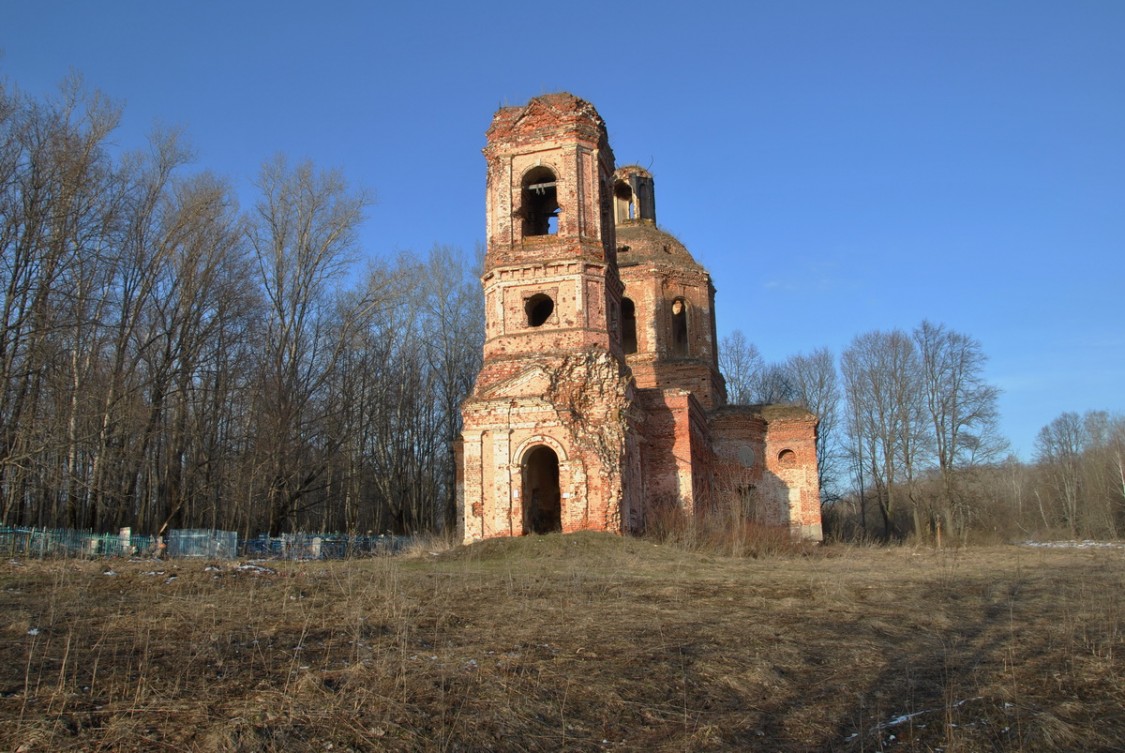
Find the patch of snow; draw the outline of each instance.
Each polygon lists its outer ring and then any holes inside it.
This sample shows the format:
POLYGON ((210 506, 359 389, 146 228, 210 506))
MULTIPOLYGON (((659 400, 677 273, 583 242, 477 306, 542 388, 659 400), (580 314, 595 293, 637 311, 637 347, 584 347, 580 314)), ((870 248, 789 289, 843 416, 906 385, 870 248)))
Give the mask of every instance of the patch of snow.
POLYGON ((937 710, 938 709, 924 709, 924 710, 912 713, 901 715, 884 723, 879 725, 878 729, 884 729, 900 725, 912 719, 937 710))
POLYGON ((40 630, 35 627, 31 627, 27 632, 28 635, 32 636, 36 636, 40 634, 40 630))
MULTIPOLYGON (((932 708, 901 715, 878 725, 873 729, 878 730, 882 730, 897 726, 925 714, 931 713, 943 710, 938 708, 932 708)), ((980 696, 958 701, 952 704, 951 708, 957 708, 962 706, 967 703, 983 699, 980 696)))
POLYGON ((245 572, 250 572, 256 575, 274 575, 278 572, 271 568, 251 563, 245 563, 238 565, 237 570, 245 572))
POLYGON ((1125 548, 1125 542, 1119 541, 1098 541, 1086 539, 1081 541, 1075 540, 1045 541, 1023 541, 1020 546, 1040 548, 1092 549, 1114 549, 1125 548))

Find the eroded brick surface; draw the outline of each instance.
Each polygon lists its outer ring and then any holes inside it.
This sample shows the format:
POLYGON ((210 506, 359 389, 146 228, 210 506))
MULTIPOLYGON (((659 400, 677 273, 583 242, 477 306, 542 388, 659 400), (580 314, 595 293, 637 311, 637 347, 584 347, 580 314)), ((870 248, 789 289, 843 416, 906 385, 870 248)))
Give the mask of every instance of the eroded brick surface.
POLYGON ((464 433, 455 448, 461 533, 465 541, 554 530, 641 531, 670 506, 690 516, 734 508, 767 524, 788 527, 796 537, 821 539, 815 450, 816 418, 803 409, 783 406, 729 406, 718 366, 712 279, 678 240, 656 227, 653 176, 635 165, 616 169, 604 123, 591 104, 566 93, 535 98, 526 105, 498 110, 486 137, 488 246, 483 277, 486 325, 484 362, 473 392, 463 405, 464 433))

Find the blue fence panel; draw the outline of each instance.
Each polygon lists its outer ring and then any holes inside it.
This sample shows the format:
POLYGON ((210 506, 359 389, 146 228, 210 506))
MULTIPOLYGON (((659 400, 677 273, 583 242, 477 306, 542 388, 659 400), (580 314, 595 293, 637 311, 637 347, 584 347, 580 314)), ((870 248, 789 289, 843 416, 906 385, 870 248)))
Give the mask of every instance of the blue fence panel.
POLYGON ((66 529, 0 528, 0 552, 7 556, 48 557, 78 557, 131 556, 152 553, 154 549, 154 538, 150 536, 133 535, 129 529, 123 529, 117 534, 100 534, 92 532, 66 529))
MULTIPOLYGON (((219 559, 233 559, 239 556, 251 559, 338 559, 377 555, 392 555, 401 551, 414 539, 406 536, 362 536, 343 534, 310 534, 296 533, 270 537, 264 534, 240 542, 237 532, 200 529, 174 529, 167 532, 165 555, 171 557, 193 557, 219 559)), ((49 557, 110 557, 153 556, 158 554, 157 540, 154 536, 133 535, 129 529, 123 529, 117 534, 61 529, 41 529, 0 527, 0 556, 49 557)))
POLYGON ((167 533, 166 552, 169 557, 196 557, 222 559, 236 558, 238 551, 238 537, 236 532, 199 529, 173 529, 167 533))
POLYGON ((404 536, 361 536, 342 534, 313 534, 293 533, 270 537, 264 534, 242 541, 241 552, 242 556, 253 559, 292 559, 296 560, 319 559, 341 559, 351 557, 394 554, 404 549, 413 538, 404 536))

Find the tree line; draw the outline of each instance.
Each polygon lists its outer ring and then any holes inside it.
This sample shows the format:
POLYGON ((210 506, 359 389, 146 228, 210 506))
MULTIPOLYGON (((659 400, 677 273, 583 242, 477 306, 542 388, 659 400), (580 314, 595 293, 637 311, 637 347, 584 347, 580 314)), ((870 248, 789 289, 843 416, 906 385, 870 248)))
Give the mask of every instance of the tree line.
POLYGON ((1010 451, 998 428, 1000 390, 985 379, 986 355, 978 339, 925 320, 913 330, 870 331, 856 336, 838 359, 826 348, 791 357, 782 363, 768 363, 739 330, 722 340, 719 365, 726 378, 729 397, 735 403, 790 403, 803 405, 819 416, 817 452, 825 524, 829 535, 841 538, 948 540, 1078 537, 1116 538, 1125 533, 1125 418, 1100 411, 1061 414, 1039 432, 1032 463, 1021 463, 1010 451))
MULTIPOLYGON (((452 440, 460 433, 459 407, 479 369, 484 328, 479 281, 461 251, 443 247, 364 265, 356 235, 371 199, 335 172, 277 157, 261 167, 251 207, 241 210, 229 182, 208 172, 190 172, 190 151, 176 131, 155 132, 144 151, 119 153, 112 143, 122 109, 70 80, 55 98, 37 99, 0 84, 0 525, 159 532, 170 527, 280 532, 285 530, 404 532, 449 528, 454 517, 452 440)), ((1012 457, 997 429, 999 390, 984 379, 985 354, 977 339, 926 321, 912 331, 874 331, 857 336, 839 358, 824 348, 770 365, 737 330, 721 342, 720 361, 732 403, 802 403, 820 417, 817 451, 826 525, 835 536, 891 539, 983 536, 1120 536, 1125 530, 1125 416, 1063 413, 1040 431, 1030 465, 1012 457)))
POLYGON ((446 526, 454 513, 452 440, 459 432, 459 405, 477 374, 483 334, 479 282, 459 250, 440 248, 362 267, 356 235, 371 199, 334 172, 277 158, 262 166, 252 207, 241 211, 230 184, 214 174, 189 171, 190 153, 178 132, 156 132, 142 152, 118 154, 111 143, 122 109, 72 80, 53 98, 36 99, 0 83, 0 524, 157 533, 169 527, 204 527, 243 531, 328 530, 409 532, 446 526))

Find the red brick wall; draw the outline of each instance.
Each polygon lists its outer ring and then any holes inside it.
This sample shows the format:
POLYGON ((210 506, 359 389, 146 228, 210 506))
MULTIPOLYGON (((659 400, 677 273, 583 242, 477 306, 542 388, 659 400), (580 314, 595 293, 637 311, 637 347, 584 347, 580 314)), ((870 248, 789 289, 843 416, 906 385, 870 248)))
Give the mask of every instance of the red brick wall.
POLYGON ((790 527, 797 535, 819 539, 819 509, 815 457, 816 418, 801 410, 774 406, 725 407, 725 386, 718 371, 713 288, 710 277, 678 240, 654 227, 655 206, 649 194, 644 216, 615 227, 612 201, 614 162, 603 121, 590 104, 568 94, 554 94, 496 112, 484 151, 487 165, 487 245, 484 277, 486 332, 483 366, 471 397, 463 404, 463 436, 455 447, 461 532, 464 540, 523 534, 527 526, 527 478, 542 490, 544 468, 533 474, 524 467, 533 449, 546 445, 558 458, 558 492, 561 530, 641 530, 657 505, 669 503, 692 515, 710 510, 732 494, 753 493, 761 521, 790 527), (533 207, 532 218, 545 216, 524 181, 542 180, 543 167, 553 171, 558 209, 556 234, 524 236, 525 201, 533 207), (637 352, 625 358, 621 346, 620 302, 623 294, 634 301, 637 325, 637 352), (554 309, 538 327, 528 321, 528 298, 549 295, 554 309), (681 348, 676 341, 673 303, 684 304, 688 338, 681 348))

